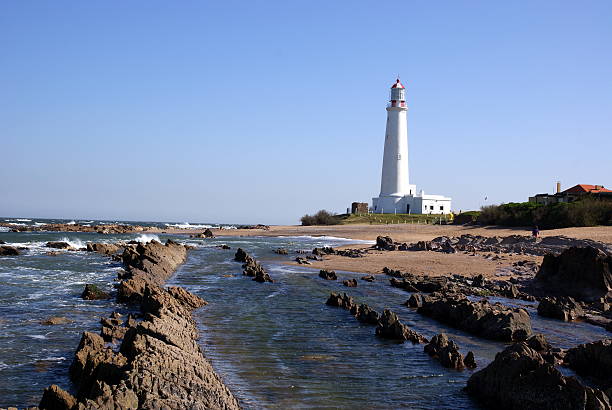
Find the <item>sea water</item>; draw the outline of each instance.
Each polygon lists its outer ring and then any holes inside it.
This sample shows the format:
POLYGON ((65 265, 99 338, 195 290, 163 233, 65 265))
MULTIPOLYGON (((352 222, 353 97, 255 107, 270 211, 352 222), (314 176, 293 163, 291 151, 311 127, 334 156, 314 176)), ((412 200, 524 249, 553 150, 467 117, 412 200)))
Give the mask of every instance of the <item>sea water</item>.
MULTIPOLYGON (((246 408, 300 408, 323 407, 346 408, 478 408, 462 390, 472 372, 447 370, 423 352, 423 345, 401 344, 377 338, 373 326, 361 324, 345 310, 324 305, 330 292, 347 292, 358 303, 367 303, 379 311, 387 307, 397 313, 402 321, 428 337, 444 332, 457 342, 462 352, 473 351, 480 369, 488 364, 505 345, 475 337, 421 316, 402 305, 411 294, 390 286, 387 277, 378 274, 374 283, 359 280, 363 274, 338 271, 339 281, 327 281, 318 277, 318 270, 286 263, 299 255, 296 251, 352 243, 347 240, 329 237, 242 237, 206 239, 190 239, 185 236, 102 235, 91 233, 0 233, 0 238, 9 244, 26 248, 20 256, 0 257, 0 381, 0 407, 37 405, 44 387, 54 383, 68 390, 73 389, 68 376, 68 368, 83 331, 100 332, 99 320, 114 310, 126 312, 125 306, 111 301, 83 301, 79 296, 87 282, 112 292, 119 265, 106 256, 80 251, 65 251, 56 256, 47 255, 46 241, 66 240, 78 246, 95 241, 174 239, 195 247, 168 284, 184 286, 210 303, 194 313, 201 333, 200 344, 215 369, 246 408), (260 284, 242 275, 241 264, 232 260, 237 247, 241 247, 261 261, 276 283, 260 284), (48 326, 39 322, 53 316, 66 317, 70 323, 48 326), (345 288, 341 281, 353 277, 358 279, 358 288, 345 288), (288 249, 289 256, 276 255, 273 250, 280 247, 288 249), (230 245, 231 250, 219 249, 222 244, 230 245)), ((570 324, 538 317, 532 304, 524 303, 532 316, 534 330, 544 333, 555 346, 566 347, 607 337, 603 329, 586 324, 570 324)))

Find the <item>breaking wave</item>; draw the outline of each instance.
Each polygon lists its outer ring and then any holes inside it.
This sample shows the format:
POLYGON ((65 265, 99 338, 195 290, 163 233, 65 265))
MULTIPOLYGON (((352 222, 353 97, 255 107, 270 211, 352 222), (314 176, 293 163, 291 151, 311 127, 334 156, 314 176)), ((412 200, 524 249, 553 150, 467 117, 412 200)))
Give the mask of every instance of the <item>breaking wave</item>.
POLYGON ((154 240, 158 242, 161 242, 159 237, 157 235, 147 234, 141 234, 140 236, 135 239, 137 241, 141 243, 145 244, 154 240))

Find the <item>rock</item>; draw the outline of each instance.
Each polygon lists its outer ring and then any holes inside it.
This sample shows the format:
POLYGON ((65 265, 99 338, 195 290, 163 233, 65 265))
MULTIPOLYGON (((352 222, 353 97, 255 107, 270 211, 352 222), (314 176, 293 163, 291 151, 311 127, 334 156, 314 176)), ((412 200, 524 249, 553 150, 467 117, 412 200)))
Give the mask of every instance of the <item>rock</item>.
POLYGON ((393 251, 397 249, 396 245, 394 244, 392 239, 388 236, 378 236, 376 240, 376 243, 375 248, 379 250, 382 250, 393 251))
POLYGON ((570 297, 546 297, 541 299, 537 309, 538 315, 566 321, 573 321, 585 315, 585 313, 580 304, 570 297))
POLYGON ((258 271, 253 279, 255 281, 261 283, 268 282, 273 283, 274 281, 270 278, 269 274, 262 269, 258 271))
POLYGON ((324 247, 322 248, 314 248, 312 252, 312 254, 318 256, 322 256, 331 254, 335 254, 335 250, 333 248, 329 247, 324 247))
POLYGON ((330 270, 332 271, 324 270, 320 270, 319 274, 318 276, 326 280, 337 280, 337 276, 335 272, 336 271, 330 270))
POLYGON ((87 243, 86 251, 91 252, 95 252, 106 255, 112 255, 118 252, 121 248, 119 245, 106 243, 87 243))
POLYGON ((371 275, 369 275, 361 277, 361 281, 362 280, 369 282, 374 282, 375 280, 375 276, 371 275))
POLYGON ((339 307, 343 308, 347 310, 351 310, 351 309, 355 304, 353 299, 345 293, 342 296, 336 293, 331 293, 327 301, 326 300, 326 305, 330 306, 339 307))
POLYGON ((203 233, 205 238, 214 238, 215 236, 211 229, 207 228, 203 233))
POLYGON ((455 327, 488 339, 507 341, 523 341, 532 334, 530 317, 527 311, 523 309, 512 309, 499 304, 491 304, 484 300, 477 302, 472 302, 461 295, 432 298, 423 301, 423 305, 416 310, 419 313, 455 327))
POLYGON ((288 255, 288 250, 284 248, 278 248, 273 251, 273 252, 280 255, 288 255))
POLYGON ((539 353, 523 342, 510 346, 496 355, 495 360, 485 368, 473 374, 468 381, 466 391, 480 401, 486 408, 507 409, 558 409, 563 410, 584 409, 593 410, 610 408, 609 400, 603 392, 583 385, 573 377, 565 377, 551 364, 545 361, 539 353))
POLYGON ((376 329, 376 335, 385 338, 397 340, 401 342, 410 341, 414 344, 427 343, 428 341, 425 337, 412 330, 407 326, 400 322, 396 314, 387 309, 385 309, 378 322, 378 325, 376 329))
POLYGON ((109 294, 99 289, 97 285, 91 284, 86 284, 85 288, 82 294, 81 293, 81 298, 87 300, 101 300, 110 298, 109 294))
POLYGON ((5 245, 0 245, 0 256, 15 256, 19 255, 19 250, 16 248, 11 246, 5 245))
POLYGON ((549 343, 545 338, 544 335, 538 333, 526 340, 526 344, 532 349, 536 351, 541 354, 550 351, 552 347, 549 343))
POLYGON ((595 301, 611 295, 612 287, 612 256, 608 255, 599 249, 590 246, 581 248, 577 247, 572 247, 564 251, 558 256, 550 254, 545 256, 534 281, 548 292, 555 292, 582 300, 589 301, 595 301))
MULTIPOLYGON (((464 357, 459 351, 458 347, 454 341, 450 340, 446 334, 442 333, 433 337, 428 344, 424 347, 424 351, 429 355, 436 359, 445 367, 457 370, 462 370, 466 367, 468 367, 464 362, 464 357)), ((475 364, 473 353, 467 363, 471 366, 475 364)))
POLYGON ((43 395, 38 407, 42 410, 61 410, 70 409, 75 406, 77 402, 76 398, 69 393, 65 391, 58 386, 54 384, 45 389, 43 392, 43 395))
POLYGON ((595 380, 606 389, 612 388, 612 339, 605 339, 577 346, 568 350, 564 358, 564 363, 581 375, 595 380))
POLYGON ((6 242, 2 240, 0 240, 0 245, 2 245, 6 244, 6 242))
POLYGON ((390 283, 392 286, 403 289, 409 292, 422 292, 429 293, 442 291, 446 289, 448 285, 448 281, 446 277, 433 277, 419 276, 407 274, 401 279, 391 278, 390 283))
POLYGON ((50 241, 52 242, 47 242, 46 247, 60 249, 70 249, 71 247, 68 243, 59 241, 50 241))
POLYGON ((357 320, 363 323, 374 325, 377 325, 380 318, 380 315, 376 311, 372 309, 366 304, 362 304, 358 305, 353 305, 351 308, 351 314, 353 314, 357 320))
POLYGON ((226 250, 230 250, 232 248, 228 245, 224 244, 220 246, 220 249, 226 250))
POLYGON ((64 317, 61 317, 55 316, 41 321, 40 323, 43 325, 55 325, 62 324, 71 323, 72 321, 64 317))
POLYGON ((480 274, 475 277, 474 277, 472 281, 472 285, 476 287, 484 287, 485 283, 485 280, 484 275, 480 274))
POLYGON ((185 306, 189 309, 196 309, 204 306, 208 304, 205 300, 181 287, 172 286, 167 288, 167 292, 179 302, 185 306))
POLYGON ((465 367, 471 369, 475 369, 477 366, 474 355, 472 351, 469 351, 466 355, 464 359, 464 363, 465 367))
POLYGON ((343 281, 343 285, 347 287, 357 287, 357 281, 354 277, 353 279, 351 279, 343 281))
POLYGON ((246 262, 247 254, 242 248, 238 248, 238 250, 236 251, 234 260, 240 262, 246 262))
POLYGON ((423 304, 423 295, 418 293, 413 293, 404 305, 414 308, 418 308, 422 306, 423 304))
POLYGON ((298 264, 310 265, 311 264, 306 258, 300 257, 296 257, 295 260, 298 264))

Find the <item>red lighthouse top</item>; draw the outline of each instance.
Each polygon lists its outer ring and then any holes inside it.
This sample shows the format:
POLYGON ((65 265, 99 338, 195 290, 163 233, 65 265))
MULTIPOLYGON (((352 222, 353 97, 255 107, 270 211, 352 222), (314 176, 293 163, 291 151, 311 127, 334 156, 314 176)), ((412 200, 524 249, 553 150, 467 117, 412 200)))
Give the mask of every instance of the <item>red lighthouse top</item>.
POLYGON ((396 81, 397 82, 393 84, 391 88, 393 89, 394 88, 399 88, 403 89, 405 88, 400 81, 399 77, 396 81))

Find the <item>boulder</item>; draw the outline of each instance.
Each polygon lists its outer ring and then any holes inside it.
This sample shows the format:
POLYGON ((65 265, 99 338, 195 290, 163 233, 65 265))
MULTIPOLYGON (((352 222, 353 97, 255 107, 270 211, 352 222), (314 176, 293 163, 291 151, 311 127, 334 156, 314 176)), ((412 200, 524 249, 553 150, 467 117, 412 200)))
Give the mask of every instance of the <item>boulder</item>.
POLYGON ((423 306, 424 297, 425 296, 419 293, 413 293, 404 305, 414 308, 418 308, 422 306, 423 306))
POLYGON ((418 308, 417 312, 452 326, 485 338, 510 342, 524 340, 532 334, 530 315, 523 309, 514 309, 498 304, 491 304, 485 300, 477 302, 472 302, 462 295, 450 296, 433 297, 423 300, 422 306, 418 308))
POLYGON ((510 346, 496 355, 495 360, 483 369, 474 373, 467 382, 466 391, 472 396, 478 399, 485 407, 505 410, 516 409, 557 409, 564 410, 583 409, 587 410, 604 409, 610 409, 610 403, 608 398, 602 391, 582 385, 578 380, 572 377, 566 377, 551 364, 544 360, 540 353, 528 346, 524 341, 510 346))
POLYGON ((393 251, 397 249, 397 247, 393 242, 392 238, 388 236, 378 236, 376 239, 376 243, 375 248, 379 250, 382 250, 393 251))
POLYGON ((396 340, 401 342, 410 341, 414 344, 425 343, 429 341, 423 336, 414 331, 400 321, 395 313, 387 309, 385 309, 378 322, 378 325, 376 329, 376 335, 383 338, 396 340))
POLYGON ((116 253, 121 249, 119 245, 106 243, 87 243, 86 251, 91 252, 95 252, 106 255, 112 255, 116 253))
POLYGON ((242 248, 238 248, 238 249, 235 254, 234 260, 238 262, 246 262, 246 259, 248 255, 242 248))
POLYGON ((358 284, 356 279, 354 277, 353 279, 345 280, 343 281, 343 285, 347 287, 357 287, 358 284))
POLYGON ((545 255, 541 266, 535 278, 534 282, 549 293, 570 296, 580 300, 589 301, 595 301, 611 295, 612 287, 612 256, 594 247, 570 247, 557 256, 550 254, 545 255))
POLYGON ((50 241, 52 242, 47 242, 46 247, 58 249, 70 249, 71 247, 68 243, 60 241, 50 241))
POLYGON ((40 322, 43 325, 55 325, 62 324, 71 323, 72 321, 64 317, 53 316, 40 322))
POLYGON ((16 248, 12 246, 4 245, 0 245, 0 256, 15 256, 19 255, 19 250, 16 248))
POLYGON ((369 282, 374 282, 375 280, 375 276, 371 275, 367 275, 362 277, 361 276, 361 280, 363 280, 369 282))
POLYGON ((107 293, 101 290, 97 285, 93 284, 86 284, 85 288, 82 294, 81 293, 81 298, 87 300, 101 300, 110 298, 110 294, 107 293))
POLYGON ((76 398, 69 393, 62 389, 58 386, 54 384, 48 387, 43 391, 43 395, 38 407, 42 410, 61 410, 70 409, 74 407, 77 403, 76 398))
POLYGON ((362 304, 358 305, 353 305, 351 308, 351 314, 353 314, 357 320, 363 323, 374 325, 377 325, 380 318, 380 315, 366 304, 362 304))
POLYGON ((537 309, 538 315, 545 317, 548 317, 565 321, 573 321, 585 315, 585 313, 580 303, 576 302, 572 297, 546 297, 541 299, 537 309))
POLYGON ((436 359, 445 367, 457 370, 462 370, 467 367, 474 366, 475 362, 472 354, 469 360, 465 363, 464 357, 459 351, 458 347, 454 341, 450 340, 446 334, 442 333, 433 337, 428 344, 424 347, 424 351, 431 356, 436 359))
POLYGON ((215 236, 211 229, 207 228, 204 232, 204 237, 207 238, 214 238, 215 236))
POLYGON ((327 301, 326 300, 326 305, 343 308, 349 310, 355 305, 353 298, 349 296, 345 293, 342 295, 335 293, 331 293, 327 301))
POLYGON ((580 345, 568 350, 564 358, 564 363, 574 370, 580 375, 593 379, 605 388, 608 389, 612 388, 612 339, 606 339, 580 345))
POLYGON ((320 270, 319 274, 318 276, 326 280, 337 280, 337 276, 335 271, 331 270, 332 271, 324 270, 320 270))
POLYGON ((278 248, 273 251, 273 252, 280 255, 288 255, 288 250, 284 248, 278 248))
POLYGON ((270 277, 268 273, 262 268, 261 270, 258 270, 253 280, 260 283, 268 282, 272 283, 274 282, 270 277))

